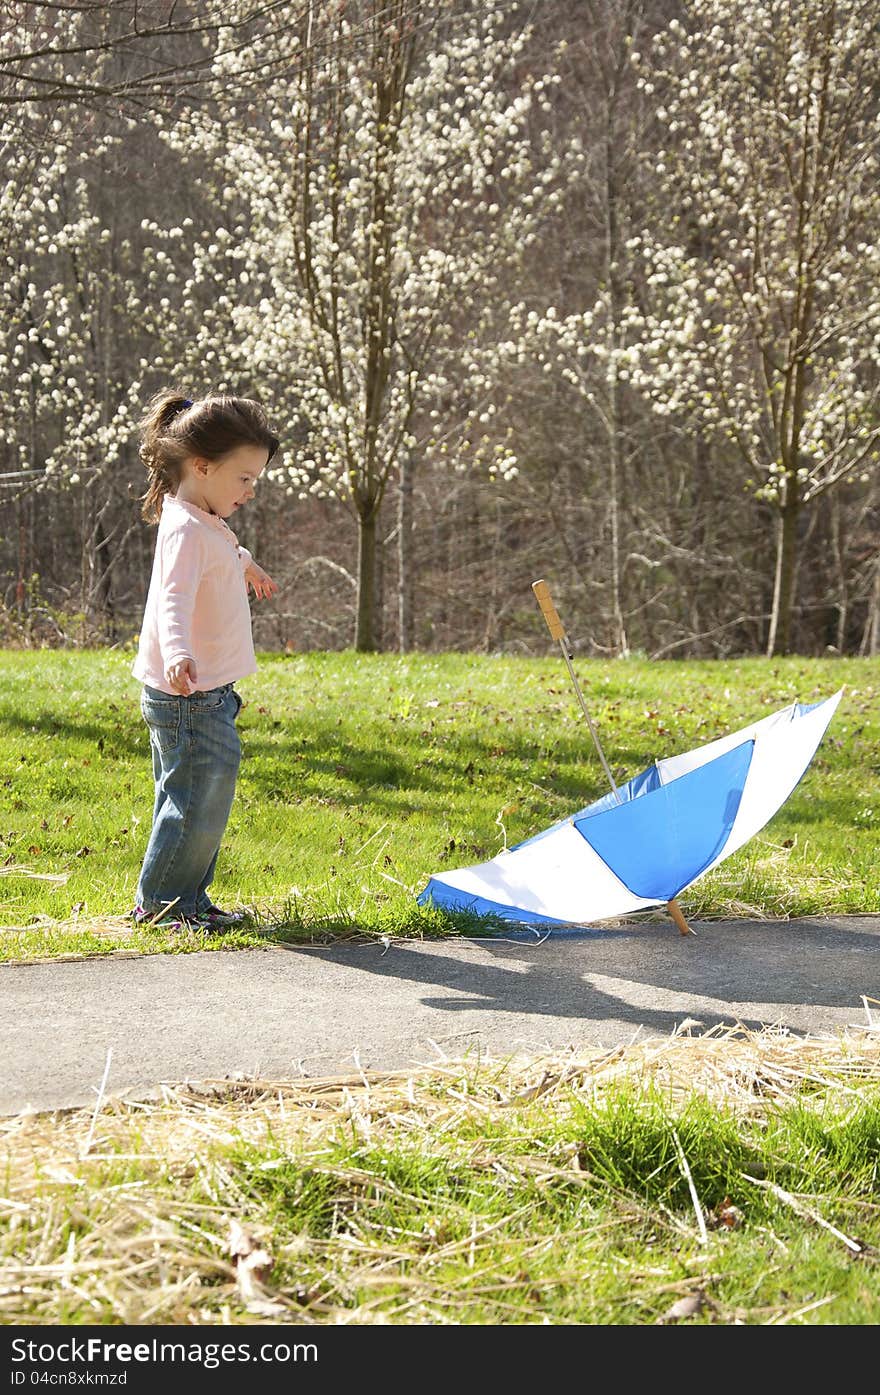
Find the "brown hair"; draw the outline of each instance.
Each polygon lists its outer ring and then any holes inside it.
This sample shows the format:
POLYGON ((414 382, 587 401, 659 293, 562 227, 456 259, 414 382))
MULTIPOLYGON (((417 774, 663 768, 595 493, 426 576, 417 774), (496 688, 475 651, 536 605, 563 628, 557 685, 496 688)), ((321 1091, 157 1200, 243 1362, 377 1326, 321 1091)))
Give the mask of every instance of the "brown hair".
POLYGON ((264 447, 272 458, 279 446, 279 440, 269 428, 266 412, 260 403, 251 399, 227 395, 212 395, 192 401, 176 390, 167 389, 154 394, 139 424, 139 454, 149 473, 148 489, 142 500, 142 516, 147 521, 154 522, 160 519, 164 494, 175 491, 180 482, 183 460, 195 455, 215 462, 240 445, 247 444, 264 447))

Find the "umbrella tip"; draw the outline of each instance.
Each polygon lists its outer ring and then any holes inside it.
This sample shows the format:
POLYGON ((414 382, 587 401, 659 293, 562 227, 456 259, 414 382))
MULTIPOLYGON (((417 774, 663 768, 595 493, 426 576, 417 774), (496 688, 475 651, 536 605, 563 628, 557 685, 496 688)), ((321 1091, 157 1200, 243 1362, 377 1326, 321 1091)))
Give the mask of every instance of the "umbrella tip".
POLYGON ((688 924, 685 919, 678 903, 674 898, 667 903, 667 912, 673 920, 682 936, 695 935, 695 933, 688 924))

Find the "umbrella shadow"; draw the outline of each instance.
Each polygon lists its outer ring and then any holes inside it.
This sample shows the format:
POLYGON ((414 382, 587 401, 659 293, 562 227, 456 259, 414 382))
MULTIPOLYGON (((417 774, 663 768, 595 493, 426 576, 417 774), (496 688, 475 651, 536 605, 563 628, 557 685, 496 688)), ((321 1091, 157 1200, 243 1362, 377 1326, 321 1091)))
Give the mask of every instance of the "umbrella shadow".
POLYGON ((862 995, 880 996, 880 916, 862 930, 837 929, 828 921, 706 923, 697 926, 697 937, 683 938, 663 925, 639 925, 589 932, 583 937, 531 943, 490 938, 466 941, 479 952, 463 956, 461 942, 393 942, 391 948, 336 946, 320 951, 322 957, 383 979, 423 984, 427 992, 418 999, 422 1006, 453 1014, 476 1011, 587 1022, 622 1022, 656 1034, 668 1034, 690 1017, 708 1027, 725 1022, 755 1029, 772 1025, 803 1032, 806 1013, 850 1009, 854 1022, 863 1018, 862 995), (435 996, 431 988, 448 990, 435 996))

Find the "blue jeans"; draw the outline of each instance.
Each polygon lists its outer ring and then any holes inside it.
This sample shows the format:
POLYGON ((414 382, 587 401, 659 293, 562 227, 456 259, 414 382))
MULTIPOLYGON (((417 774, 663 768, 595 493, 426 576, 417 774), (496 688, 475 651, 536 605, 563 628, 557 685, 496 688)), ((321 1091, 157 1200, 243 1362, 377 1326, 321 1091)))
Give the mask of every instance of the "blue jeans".
POLYGON ((155 792, 152 828, 139 878, 136 902, 148 912, 157 912, 173 901, 173 913, 197 917, 212 904, 206 891, 213 877, 219 849, 230 814, 242 749, 235 723, 242 701, 231 683, 186 697, 171 695, 143 684, 140 706, 150 734, 155 792))

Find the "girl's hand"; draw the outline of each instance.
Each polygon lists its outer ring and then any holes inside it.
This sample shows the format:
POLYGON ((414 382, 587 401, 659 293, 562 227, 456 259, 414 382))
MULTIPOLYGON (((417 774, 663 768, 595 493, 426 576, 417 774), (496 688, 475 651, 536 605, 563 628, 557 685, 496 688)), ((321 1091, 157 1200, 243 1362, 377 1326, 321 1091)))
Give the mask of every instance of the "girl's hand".
POLYGON ((198 678, 195 662, 191 659, 184 659, 176 662, 167 669, 165 675, 167 681, 174 691, 183 696, 188 696, 196 690, 198 678))
POLYGON ((244 574, 246 582, 252 587, 255 596, 259 599, 266 599, 277 593, 279 586, 256 562, 251 561, 244 574))

